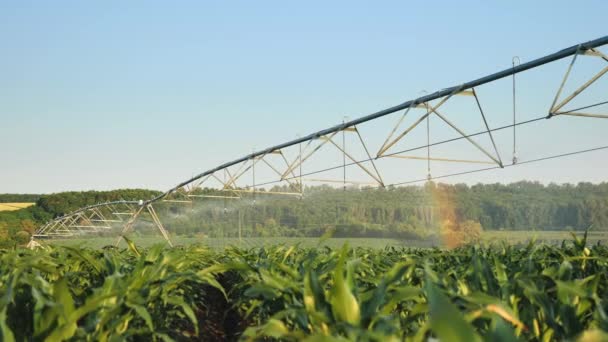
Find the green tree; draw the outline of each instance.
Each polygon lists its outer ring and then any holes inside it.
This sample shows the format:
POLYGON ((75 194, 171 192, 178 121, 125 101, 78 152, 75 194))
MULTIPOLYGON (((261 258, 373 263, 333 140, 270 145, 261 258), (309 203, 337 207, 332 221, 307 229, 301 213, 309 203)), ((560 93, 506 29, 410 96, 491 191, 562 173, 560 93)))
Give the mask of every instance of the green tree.
POLYGON ((19 244, 27 244, 29 241, 31 236, 29 232, 25 231, 21 230, 23 231, 20 231, 15 234, 15 241, 19 244))

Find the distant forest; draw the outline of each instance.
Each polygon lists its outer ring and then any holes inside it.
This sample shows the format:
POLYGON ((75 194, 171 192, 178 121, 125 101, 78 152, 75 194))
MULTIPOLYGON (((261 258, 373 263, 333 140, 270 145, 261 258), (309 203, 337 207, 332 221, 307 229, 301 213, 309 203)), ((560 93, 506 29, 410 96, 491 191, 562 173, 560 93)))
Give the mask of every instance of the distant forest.
MULTIPOLYGON (((319 236, 328 229, 333 229, 338 236, 358 236, 407 237, 429 234, 446 221, 479 223, 484 230, 578 230, 593 226, 593 230, 608 230, 608 183, 554 184, 545 185, 535 182, 523 181, 506 185, 502 184, 452 185, 431 182, 421 186, 391 187, 385 189, 367 188, 338 189, 327 186, 307 187, 303 198, 282 196, 258 195, 240 200, 218 200, 206 199, 191 206, 171 203, 160 203, 157 209, 167 229, 174 234, 204 234, 210 236, 235 236, 240 229, 242 236, 319 236)), ((0 194, 0 202, 36 202, 35 206, 15 211, 0 212, 0 240, 28 239, 38 226, 48 220, 87 205, 108 201, 149 199, 161 192, 141 189, 124 189, 112 191, 67 192, 48 195, 30 195, 0 194)), ((200 193, 213 193, 215 190, 205 189, 200 193)), ((280 187, 271 190, 288 190, 280 187)))
POLYGON ((36 202, 40 197, 41 199, 42 195, 36 194, 0 194, 0 203, 29 203, 36 202))
MULTIPOLYGON (((451 185, 432 183, 421 186, 353 189, 338 189, 327 186, 311 187, 307 188, 303 199, 281 196, 257 195, 255 205, 252 198, 239 201, 208 201, 205 206, 191 208, 187 206, 173 205, 163 208, 172 212, 166 223, 168 229, 180 234, 199 233, 234 236, 240 224, 242 236, 271 236, 275 235, 302 236, 318 236, 328 229, 334 229, 337 236, 380 237, 406 237, 432 235, 447 221, 454 223, 469 221, 479 223, 484 230, 580 230, 593 226, 593 230, 608 230, 608 183, 595 184, 587 183, 557 185, 551 184, 546 186, 536 182, 519 182, 510 184, 481 184, 470 186, 462 184, 451 185)), ((289 191, 289 189, 276 187, 274 191, 289 191)))

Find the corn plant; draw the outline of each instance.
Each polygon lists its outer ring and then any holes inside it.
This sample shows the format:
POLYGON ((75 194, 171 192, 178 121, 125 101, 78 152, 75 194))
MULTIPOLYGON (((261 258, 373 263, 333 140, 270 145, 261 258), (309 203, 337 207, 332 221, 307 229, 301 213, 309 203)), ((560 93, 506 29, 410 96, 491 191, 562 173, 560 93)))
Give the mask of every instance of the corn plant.
POLYGON ((147 340, 225 340, 230 339, 300 341, 542 341, 565 340, 596 341, 608 340, 608 278, 608 248, 602 244, 589 245, 586 236, 574 237, 558 246, 532 242, 522 245, 465 246, 454 250, 405 248, 303 248, 296 245, 244 249, 230 248, 218 253, 197 245, 167 249, 158 245, 142 251, 129 241, 127 249, 106 248, 97 250, 69 247, 50 247, 33 251, 21 249, 0 250, 0 332, 3 341, 44 341, 81 340, 86 341, 147 340), (225 305, 216 305, 219 298, 225 305))
POLYGON ((435 249, 396 249, 374 250, 362 249, 322 250, 279 247, 250 250, 232 250, 229 259, 240 261, 238 269, 243 280, 231 290, 231 297, 255 325, 244 331, 243 339, 269 337, 290 340, 328 340, 397 341, 402 340, 425 341, 432 337, 447 341, 502 340, 532 340, 547 341, 604 336, 601 331, 608 331, 606 273, 608 262, 608 249, 600 244, 588 248, 584 239, 576 238, 560 247, 531 243, 525 246, 498 245, 486 247, 470 246, 451 251, 435 249))
POLYGON ((31 339, 53 341, 73 340, 108 341, 133 338, 170 341, 176 338, 195 336, 199 333, 196 311, 204 309, 206 292, 211 288, 224 292, 214 276, 218 269, 211 252, 199 247, 169 250, 164 250, 162 246, 156 246, 146 251, 139 251, 131 242, 129 250, 120 251, 112 248, 99 251, 64 247, 33 251, 25 250, 2 251, 0 255, 1 270, 0 277, 0 327, 4 341, 31 339))

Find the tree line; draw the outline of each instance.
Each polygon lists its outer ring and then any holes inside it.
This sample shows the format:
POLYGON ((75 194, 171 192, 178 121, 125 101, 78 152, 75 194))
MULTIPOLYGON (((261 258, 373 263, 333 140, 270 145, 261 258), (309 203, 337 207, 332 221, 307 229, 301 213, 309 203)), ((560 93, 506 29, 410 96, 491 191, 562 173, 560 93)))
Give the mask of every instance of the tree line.
POLYGON ((29 203, 36 202, 43 195, 37 194, 0 194, 0 203, 29 203))
MULTIPOLYGON (((158 203, 157 209, 167 229, 175 235, 198 234, 213 236, 319 236, 332 229, 335 236, 354 237, 391 237, 410 238, 433 236, 442 225, 473 221, 485 230, 579 230, 593 226, 594 230, 608 230, 608 183, 550 184, 546 185, 536 182, 522 181, 509 184, 455 184, 429 183, 419 186, 376 188, 335 188, 328 186, 306 187, 303 197, 264 194, 244 195, 241 200, 218 199, 205 199, 189 205, 170 203, 158 203)), ((122 189, 111 191, 66 192, 48 195, 0 195, 0 201, 23 201, 37 197, 35 206, 15 211, 0 212, 0 240, 26 239, 44 222, 84 206, 107 201, 148 199, 158 195, 158 191, 139 189, 122 189)), ((227 194, 213 189, 200 189, 199 194, 227 194)), ((268 191, 293 191, 286 187, 276 187, 268 191)), ((155 230, 148 224, 144 224, 142 232, 155 230)))
MULTIPOLYGON (((327 186, 309 187, 305 189, 303 198, 258 194, 255 198, 251 195, 240 200, 208 200, 204 204, 189 206, 173 204, 164 206, 160 210, 166 212, 166 228, 179 234, 199 233, 214 236, 274 236, 278 235, 299 236, 319 236, 329 229, 334 230, 334 236, 383 237, 424 237, 435 234, 444 226, 453 226, 463 222, 478 223, 484 230, 581 230, 593 226, 595 230, 608 230, 608 183, 554 184, 544 185, 537 182, 522 181, 510 184, 479 184, 475 185, 430 183, 420 186, 377 188, 356 188, 338 189, 327 186)), ((275 187, 273 191, 286 192, 292 190, 286 187, 275 187)))

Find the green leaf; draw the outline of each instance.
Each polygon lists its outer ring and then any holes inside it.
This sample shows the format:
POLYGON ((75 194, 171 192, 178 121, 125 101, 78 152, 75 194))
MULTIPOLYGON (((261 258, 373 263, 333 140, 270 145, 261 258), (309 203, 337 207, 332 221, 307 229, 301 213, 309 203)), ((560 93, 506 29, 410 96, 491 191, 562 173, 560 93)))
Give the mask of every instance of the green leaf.
POLYGON ((344 245, 342 249, 341 255, 337 265, 333 273, 334 284, 331 291, 332 295, 330 300, 332 307, 332 311, 336 319, 347 322, 353 325, 358 325, 360 318, 360 311, 359 304, 344 278, 344 267, 345 261, 348 251, 348 246, 344 245))
POLYGON ((513 327, 506 322, 502 319, 497 319, 494 327, 490 333, 485 336, 485 341, 498 342, 515 342, 519 341, 515 334, 513 327))
POLYGON ((351 340, 342 337, 327 336, 325 335, 315 334, 307 337, 302 341, 305 342, 346 342, 351 340))
POLYGON ((279 297, 280 293, 278 290, 263 283, 258 283, 250 285, 245 291, 244 295, 248 297, 255 298, 261 297, 267 300, 271 300, 279 297))
POLYGON ((80 248, 76 248, 69 246, 63 246, 61 247, 67 250, 75 256, 86 262, 88 264, 94 269, 97 274, 101 274, 103 268, 102 263, 95 259, 94 259, 92 255, 85 250, 84 250, 80 248))
POLYGON ((7 314, 6 312, 6 308, 4 308, 0 313, 0 328, 2 339, 3 342, 14 342, 15 340, 13 333, 6 323, 7 314))
POLYGON ((322 235, 319 239, 317 243, 317 248, 318 248, 326 241, 332 237, 335 231, 335 229, 327 229, 322 235))
POLYGON ((59 341, 64 341, 69 339, 73 337, 77 329, 77 324, 74 322, 70 322, 65 324, 60 325, 54 330, 52 332, 45 340, 50 342, 59 341))
POLYGON ((563 281, 555 280, 556 286, 557 284, 557 289, 558 297, 561 302, 565 304, 570 304, 570 296, 578 296, 583 298, 587 297, 587 293, 584 288, 580 285, 574 282, 568 281, 563 281))
POLYGON ((53 292, 56 302, 61 304, 63 311, 63 316, 65 319, 74 312, 74 301, 68 287, 66 278, 62 278, 55 282, 53 292))
POLYGON ((161 333, 157 333, 156 336, 158 336, 163 340, 161 341, 168 342, 173 342, 176 341, 169 336, 165 334, 161 333))
POLYGON ((154 331, 154 326, 152 320, 152 318, 150 314, 146 308, 140 305, 135 304, 131 303, 126 303, 128 304, 126 305, 135 310, 136 313, 142 318, 143 318, 146 324, 153 333, 154 331))
POLYGON ((371 320, 377 313, 378 309, 388 302, 390 302, 393 296, 387 296, 387 291, 389 286, 401 279, 411 264, 410 262, 403 262, 395 264, 392 268, 383 278, 378 285, 373 291, 371 297, 362 304, 362 316, 364 320, 371 320))
POLYGON ((137 257, 140 257, 141 255, 134 242, 128 238, 129 237, 123 235, 122 237, 126 242, 130 251, 134 253, 137 257))
POLYGON ((198 321, 195 314, 190 305, 189 305, 180 297, 173 297, 167 299, 167 303, 180 307, 193 324, 195 331, 195 332, 197 336, 199 332, 198 327, 198 321))
POLYGON ((325 293, 320 283, 317 275, 314 269, 309 269, 304 278, 304 304, 307 311, 310 315, 320 315, 325 322, 331 315, 331 310, 325 296, 325 293))
POLYGON ((279 320, 271 318, 266 324, 259 328, 258 333, 257 331, 258 336, 264 336, 276 338, 280 338, 285 336, 289 334, 289 331, 283 322, 279 320))
POLYGON ((500 262, 498 257, 495 254, 494 261, 494 269, 496 272, 496 278, 499 284, 499 285, 503 286, 508 283, 508 277, 505 271, 506 269, 505 265, 500 262))
POLYGON ((429 303, 429 310, 431 329, 441 341, 467 342, 480 341, 479 337, 475 332, 472 326, 466 321, 461 313, 437 287, 427 280, 426 287, 426 292, 429 303))
POLYGON ((583 332, 577 340, 577 342, 593 342, 608 341, 608 333, 598 329, 590 329, 592 330, 587 330, 583 332))

